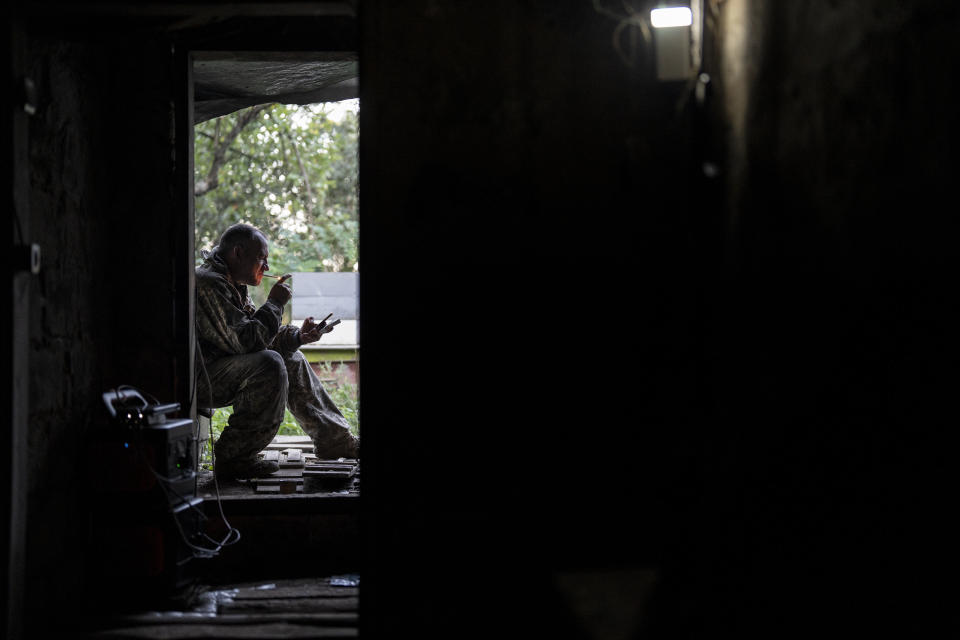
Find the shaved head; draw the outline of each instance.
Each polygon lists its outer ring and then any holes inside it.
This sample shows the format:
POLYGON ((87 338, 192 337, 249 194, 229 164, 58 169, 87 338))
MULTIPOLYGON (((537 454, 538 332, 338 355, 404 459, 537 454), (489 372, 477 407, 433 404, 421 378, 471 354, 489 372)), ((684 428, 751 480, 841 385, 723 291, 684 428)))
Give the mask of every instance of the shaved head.
POLYGON ((266 242, 264 234, 254 226, 243 223, 239 223, 231 226, 222 234, 216 247, 214 252, 222 255, 226 255, 235 247, 240 246, 244 248, 249 248, 257 241, 266 242))

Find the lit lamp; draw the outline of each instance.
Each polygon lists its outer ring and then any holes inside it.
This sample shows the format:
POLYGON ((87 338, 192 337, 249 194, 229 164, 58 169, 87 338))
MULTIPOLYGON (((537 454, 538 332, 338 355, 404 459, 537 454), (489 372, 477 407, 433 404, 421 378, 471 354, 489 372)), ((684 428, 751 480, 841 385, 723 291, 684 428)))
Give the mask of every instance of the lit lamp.
POLYGON ((650 14, 651 24, 655 31, 654 35, 657 78, 662 81, 687 80, 694 71, 692 55, 692 36, 693 12, 689 6, 672 6, 653 9, 650 14))

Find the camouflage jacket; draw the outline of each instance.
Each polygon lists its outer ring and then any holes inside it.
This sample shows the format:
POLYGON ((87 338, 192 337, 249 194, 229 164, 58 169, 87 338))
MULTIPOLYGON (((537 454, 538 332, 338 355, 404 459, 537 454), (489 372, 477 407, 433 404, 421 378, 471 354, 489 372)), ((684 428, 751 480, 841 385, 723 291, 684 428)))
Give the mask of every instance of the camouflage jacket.
POLYGON ((300 346, 299 328, 291 325, 281 325, 282 307, 268 300, 258 309, 252 304, 245 285, 235 285, 230 281, 226 265, 218 255, 203 251, 204 263, 196 269, 196 305, 197 337, 204 361, 209 362, 224 356, 249 353, 271 348, 281 353, 285 358, 289 358, 300 346))

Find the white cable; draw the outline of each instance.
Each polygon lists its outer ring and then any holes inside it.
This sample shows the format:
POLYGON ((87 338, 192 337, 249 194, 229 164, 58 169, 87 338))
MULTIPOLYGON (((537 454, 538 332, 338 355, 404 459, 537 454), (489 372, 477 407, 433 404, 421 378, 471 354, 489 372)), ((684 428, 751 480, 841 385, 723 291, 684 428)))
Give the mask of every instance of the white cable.
MULTIPOLYGON (((218 485, 217 486, 217 497, 220 514, 228 530, 224 538, 218 543, 205 534, 201 534, 217 546, 212 549, 196 545, 190 542, 173 508, 170 497, 171 492, 183 503, 198 513, 202 519, 207 520, 207 516, 199 509, 169 484, 197 477, 196 469, 174 480, 158 472, 143 453, 142 438, 142 425, 137 424, 137 450, 144 463, 158 481, 158 485, 167 499, 169 510, 183 542, 192 552, 194 558, 208 559, 216 556, 222 548, 237 543, 240 538, 240 532, 236 529, 226 520, 218 485)), ((115 390, 118 402, 122 400, 120 389, 127 389, 135 392, 143 396, 143 392, 129 385, 120 385, 115 390)), ((201 363, 209 385, 209 379, 201 355, 201 363)), ((138 411, 142 411, 147 405, 146 399, 138 411)), ((147 394, 155 403, 160 404, 154 397, 147 394)), ((211 449, 212 462, 216 463, 211 449)), ((216 476, 214 472, 214 480, 216 485, 216 476)))
POLYGON ((216 556, 230 535, 230 531, 221 543, 214 549, 205 548, 191 543, 183 529, 182 525, 170 502, 170 492, 177 496, 181 502, 197 512, 203 520, 208 520, 207 516, 193 504, 171 486, 164 486, 164 483, 172 484, 174 481, 157 472, 143 453, 142 440, 142 431, 138 428, 138 435, 137 450, 147 467, 159 481, 158 484, 166 497, 170 514, 178 530, 182 541, 192 552, 193 557, 199 559, 208 559, 216 556))
MULTIPOLYGON (((232 533, 236 533, 236 539, 231 542, 222 544, 230 545, 240 541, 240 532, 231 525, 227 520, 223 509, 221 496, 216 472, 215 449, 211 441, 210 449, 211 459, 211 466, 217 499, 218 508, 222 519, 228 530, 227 535, 224 539, 225 541, 232 533)), ((214 411, 212 389, 212 384, 205 366, 205 361, 202 354, 202 349, 199 348, 199 343, 195 343, 197 347, 198 355, 202 371, 208 387, 208 394, 209 408, 214 411)), ((211 419, 211 427, 208 440, 212 440, 212 416, 211 419)), ((198 437, 199 435, 199 420, 198 422, 198 437)), ((199 325, 196 330, 199 332, 199 325)))

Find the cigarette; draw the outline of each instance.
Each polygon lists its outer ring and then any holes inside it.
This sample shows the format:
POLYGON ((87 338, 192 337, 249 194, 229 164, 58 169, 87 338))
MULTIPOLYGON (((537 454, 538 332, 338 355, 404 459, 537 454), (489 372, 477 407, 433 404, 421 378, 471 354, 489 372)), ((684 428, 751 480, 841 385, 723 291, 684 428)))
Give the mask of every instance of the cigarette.
POLYGON ((333 314, 332 312, 321 321, 321 324, 327 321, 333 314))
POLYGON ((276 279, 284 279, 290 277, 290 275, 289 274, 282 276, 278 276, 265 273, 261 275, 264 277, 276 279))

